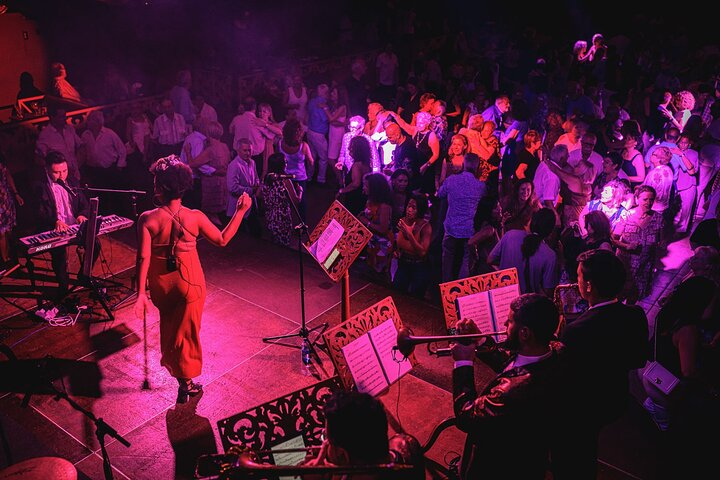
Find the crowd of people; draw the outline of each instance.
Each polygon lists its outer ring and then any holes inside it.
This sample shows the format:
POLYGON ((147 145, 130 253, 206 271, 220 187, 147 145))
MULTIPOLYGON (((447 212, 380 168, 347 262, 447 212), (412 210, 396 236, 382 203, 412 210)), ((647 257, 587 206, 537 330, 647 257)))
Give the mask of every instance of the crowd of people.
MULTIPOLYGON (((574 283, 591 309, 564 328, 559 339, 585 370, 574 375, 603 382, 604 400, 595 384, 583 385, 584 399, 598 415, 582 430, 568 432, 568 438, 584 439, 562 450, 577 453, 574 467, 594 456, 599 429, 622 413, 628 371, 643 367, 648 339, 646 315, 635 305, 648 297, 668 243, 688 236, 699 260, 692 276, 670 295, 658 318, 659 353, 673 373, 687 383, 715 383, 707 372, 717 368, 720 213, 720 86, 715 78, 679 78, 665 65, 642 59, 638 82, 625 77, 613 49, 599 33, 590 42, 578 41, 564 60, 535 58, 526 77, 493 62, 489 82, 479 81, 472 63, 454 62, 445 73, 435 58, 413 63, 409 75, 400 82, 400 60, 390 44, 376 58, 377 85, 369 85, 366 60, 355 58, 347 78, 323 78, 310 88, 298 73, 279 86, 243 92, 236 113, 224 127, 215 108, 194 90, 190 71, 179 71, 174 86, 154 111, 133 110, 122 133, 106 128, 102 112, 93 112, 79 129, 67 124, 64 107, 48 107, 49 122, 37 137, 37 156, 46 167, 38 175, 46 193, 28 198, 43 215, 42 229, 63 229, 87 216, 72 188, 83 179, 97 186, 132 186, 152 179, 160 207, 140 216, 140 286, 147 280, 168 331, 163 338, 163 363, 180 382, 178 401, 201 390, 192 380, 200 373, 201 357, 197 335, 205 287, 194 247, 199 234, 222 246, 240 229, 286 246, 292 246, 293 207, 304 217, 315 199, 308 192, 329 189, 373 234, 363 256, 373 278, 424 300, 435 301, 439 283, 506 268, 516 268, 521 291, 539 305, 552 299, 559 283, 574 283), (621 339, 623 354, 612 358, 597 350, 621 339), (180 336, 188 351, 175 351, 170 344, 180 336), (176 272, 177 278, 156 282, 161 272, 176 272), (697 295, 693 312, 679 307, 697 295), (175 293, 185 291, 180 312, 175 293), (598 331, 598 315, 608 323, 598 331)), ((7 236, 15 224, 15 207, 24 200, 0 162, 2 261, 10 261, 7 236)), ((533 331, 534 339, 520 341, 530 357, 554 358, 546 328, 523 316, 523 302, 516 305, 517 321, 533 331)), ((648 387, 646 407, 662 429, 676 411, 648 387)), ((481 395, 466 386, 460 396, 471 398, 472 406, 456 403, 456 413, 474 426, 481 411, 481 395)), ((65 256, 52 257, 62 292, 66 290, 65 256)), ((148 302, 141 287, 136 311, 144 315, 148 302)), ((63 83, 58 90, 77 94, 63 83)))

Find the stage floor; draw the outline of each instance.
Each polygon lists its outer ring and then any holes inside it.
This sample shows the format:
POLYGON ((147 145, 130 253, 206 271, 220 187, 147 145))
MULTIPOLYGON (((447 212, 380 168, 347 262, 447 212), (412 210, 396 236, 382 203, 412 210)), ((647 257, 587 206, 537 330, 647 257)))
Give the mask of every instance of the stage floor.
MULTIPOLYGON (((54 327, 7 304, 0 311, 0 336, 20 361, 47 357, 78 361, 73 381, 65 385, 72 399, 114 428, 132 445, 128 448, 108 437, 107 448, 116 479, 154 479, 191 478, 197 456, 222 451, 217 421, 317 382, 316 377, 303 375, 298 349, 263 342, 261 338, 297 332, 301 321, 297 252, 240 234, 223 250, 201 242, 199 249, 208 285, 201 337, 204 355, 204 369, 199 381, 205 385, 205 394, 184 405, 175 405, 177 384, 159 364, 159 321, 156 309, 148 315, 145 338, 142 321, 133 316, 132 301, 117 310, 113 321, 95 321, 83 316, 72 327, 54 327), (145 374, 145 343, 147 348, 147 379, 145 374), (146 378, 151 388, 141 388, 146 378)), ((23 393, 15 392, 0 396, 1 468, 28 458, 43 456, 63 457, 76 465, 80 478, 103 479, 102 461, 93 423, 62 400, 44 392, 32 395, 27 406, 22 407, 23 393)), ((420 365, 382 396, 392 423, 399 422, 406 431, 425 443, 435 425, 452 414, 451 381, 452 360, 429 358, 423 347, 416 350, 420 365)), ((603 432, 599 462, 601 479, 658 478, 659 432, 638 404, 626 416, 603 432)), ((351 314, 355 314, 391 294, 404 324, 412 327, 416 335, 444 334, 444 322, 438 306, 400 295, 355 273, 351 277, 351 314)), ((306 317, 309 328, 327 321, 331 326, 340 323, 340 285, 333 283, 309 257, 305 258, 306 317)), ((428 453, 428 458, 444 467, 463 450, 464 434, 453 428, 446 430, 428 453)), ((119 242, 106 266, 128 285, 134 260, 133 247, 119 242)), ((687 270, 684 263, 668 269, 658 277, 657 293, 642 306, 652 312, 655 298, 687 270)), ((320 378, 333 376, 333 365, 325 353, 321 353, 320 378)), ((492 373, 478 364, 477 381, 481 387, 492 373)), ((128 232, 113 234, 113 238, 128 239, 128 232)), ((90 302, 86 294, 79 293, 81 302, 90 302)), ((297 338, 286 342, 297 346, 297 338)))

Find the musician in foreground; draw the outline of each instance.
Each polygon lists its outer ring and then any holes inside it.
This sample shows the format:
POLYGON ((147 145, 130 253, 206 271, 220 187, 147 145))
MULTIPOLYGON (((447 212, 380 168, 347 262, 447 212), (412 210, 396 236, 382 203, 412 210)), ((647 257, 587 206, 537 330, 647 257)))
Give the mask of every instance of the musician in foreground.
MULTIPOLYGON (((55 151, 49 151, 45 158, 45 168, 38 176, 33 183, 33 192, 34 210, 36 214, 38 233, 54 230, 61 232, 67 231, 70 226, 86 221, 89 214, 89 204, 83 193, 75 188, 78 186, 74 180, 68 178, 68 163, 62 153, 55 151)), ((50 249, 52 268, 58 282, 58 290, 54 301, 60 302, 67 294, 70 281, 67 269, 67 246, 50 249)), ((99 248, 95 248, 95 259, 99 252, 99 248)))
MULTIPOLYGON (((528 480, 545 478, 545 473, 549 469, 550 435, 554 424, 560 420, 560 409, 564 406, 562 388, 566 380, 558 342, 552 342, 560 317, 551 300, 540 294, 523 294, 511 303, 509 316, 506 322, 507 334, 505 361, 500 366, 500 371, 479 395, 475 386, 473 362, 476 356, 477 341, 467 345, 459 343, 452 344, 452 352, 455 363, 453 373, 454 412, 460 429, 468 434, 462 458, 461 475, 463 479, 492 478, 503 478, 528 480)), ((458 335, 481 333, 472 320, 462 319, 457 324, 458 335)))
POLYGON ((205 281, 196 246, 197 238, 202 235, 212 244, 224 247, 233 238, 252 203, 251 198, 245 193, 238 198, 236 210, 227 226, 221 231, 200 211, 187 208, 182 205, 182 197, 193 185, 192 171, 174 154, 156 161, 149 169, 154 176, 155 200, 159 207, 143 213, 138 220, 139 245, 137 263, 138 295, 134 311, 139 318, 144 318, 150 303, 146 294, 148 284, 153 304, 158 307, 160 313, 161 363, 179 383, 177 403, 186 403, 189 397, 201 393, 202 386, 192 380, 200 375, 202 367, 202 353, 199 334, 205 297, 205 281))

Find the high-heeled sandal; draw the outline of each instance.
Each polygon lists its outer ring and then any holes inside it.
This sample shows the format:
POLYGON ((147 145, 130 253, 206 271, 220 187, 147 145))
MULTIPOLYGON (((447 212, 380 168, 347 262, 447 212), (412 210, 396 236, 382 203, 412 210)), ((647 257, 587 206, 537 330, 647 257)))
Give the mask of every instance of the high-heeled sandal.
POLYGON ((176 403, 180 404, 187 403, 189 397, 193 397, 199 395, 203 390, 203 386, 190 380, 189 382, 181 384, 178 388, 178 394, 177 398, 176 403))

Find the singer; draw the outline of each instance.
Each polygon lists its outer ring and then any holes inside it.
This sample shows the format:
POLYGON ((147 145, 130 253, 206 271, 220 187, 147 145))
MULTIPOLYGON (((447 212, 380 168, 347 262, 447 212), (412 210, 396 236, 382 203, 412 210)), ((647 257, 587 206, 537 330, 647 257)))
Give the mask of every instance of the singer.
POLYGON ((285 156, 281 153, 274 153, 268 159, 268 171, 261 189, 260 196, 263 202, 266 225, 274 242, 289 247, 292 236, 292 213, 290 201, 299 206, 303 193, 303 189, 299 184, 293 183, 290 179, 296 177, 285 173, 287 162, 285 156))
POLYGON ((155 198, 161 206, 142 214, 138 220, 139 243, 137 265, 138 295, 134 310, 138 318, 144 318, 150 303, 146 293, 146 282, 149 287, 153 302, 160 311, 160 323, 161 363, 179 383, 177 403, 186 403, 189 397, 201 394, 202 386, 191 380, 201 374, 202 366, 202 352, 199 335, 205 296, 205 281, 196 246, 197 239, 201 234, 211 243, 218 246, 226 246, 236 233, 252 201, 247 193, 241 194, 236 202, 236 208, 227 226, 221 232, 202 211, 185 208, 180 198, 193 186, 192 171, 177 156, 171 155, 155 161, 150 170, 154 176, 155 198))
MULTIPOLYGON (((68 164, 63 154, 56 151, 49 151, 45 158, 45 167, 33 182, 33 210, 36 214, 37 222, 37 233, 52 230, 63 232, 68 230, 69 226, 86 221, 89 214, 89 204, 83 193, 73 188, 78 186, 74 180, 68 178, 68 164)), ((58 282, 58 289, 54 299, 57 303, 62 300, 68 292, 69 284, 69 276, 67 270, 67 247, 58 247, 50 250, 52 267, 58 282)), ((96 245, 94 261, 99 253, 99 245, 96 245)))

